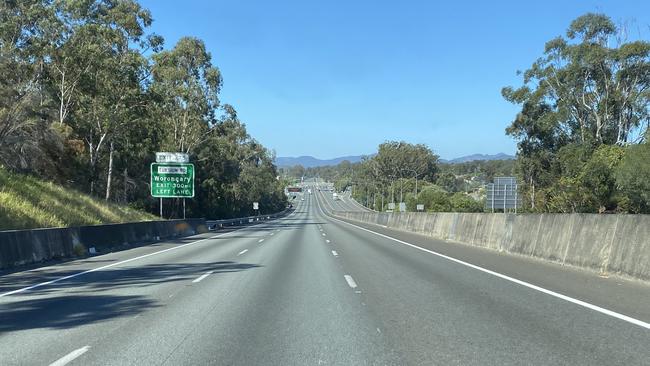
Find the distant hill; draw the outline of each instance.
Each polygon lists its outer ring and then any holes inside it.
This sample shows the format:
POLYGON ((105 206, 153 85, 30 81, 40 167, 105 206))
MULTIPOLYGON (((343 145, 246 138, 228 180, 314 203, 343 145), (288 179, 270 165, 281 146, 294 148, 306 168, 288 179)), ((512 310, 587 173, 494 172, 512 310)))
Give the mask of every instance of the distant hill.
POLYGON ((276 157, 275 164, 279 167, 288 167, 297 165, 301 165, 306 168, 313 167, 336 165, 346 160, 347 160, 351 163, 356 163, 362 160, 363 156, 347 156, 330 159, 319 159, 312 156, 302 156, 298 157, 276 157))
POLYGON ((494 155, 484 154, 475 154, 464 156, 449 160, 441 159, 440 158, 440 162, 445 163, 453 164, 479 160, 513 160, 516 158, 515 156, 503 153, 499 153, 494 155))
MULTIPOLYGON (((286 157, 276 157, 275 164, 279 167, 289 167, 297 165, 301 165, 306 168, 324 166, 328 166, 337 165, 343 161, 347 160, 351 163, 356 163, 361 161, 364 155, 357 156, 347 156, 329 159, 319 159, 312 156, 286 157)), ((502 153, 492 155, 486 154, 475 154, 464 156, 449 160, 444 159, 440 159, 440 163, 447 163, 451 164, 460 163, 477 160, 512 160, 516 158, 515 156, 502 153)))

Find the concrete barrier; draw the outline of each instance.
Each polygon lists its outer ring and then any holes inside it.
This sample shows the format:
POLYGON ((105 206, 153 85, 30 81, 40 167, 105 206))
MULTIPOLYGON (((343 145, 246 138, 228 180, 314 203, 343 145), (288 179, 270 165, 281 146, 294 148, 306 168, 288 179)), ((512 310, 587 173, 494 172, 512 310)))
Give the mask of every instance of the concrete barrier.
POLYGON ((345 212, 335 211, 335 216, 363 222, 381 225, 400 230, 418 233, 440 239, 453 241, 498 251, 529 256, 592 270, 604 274, 611 273, 650 281, 650 215, 551 214, 517 214, 467 213, 412 213, 345 212))
POLYGON ((0 231, 0 269, 4 269, 56 259, 62 259, 87 255, 89 249, 93 248, 98 253, 127 248, 144 243, 159 240, 187 236, 207 232, 207 227, 204 219, 190 219, 186 220, 176 220, 143 222, 86 226, 65 228, 52 228, 25 230, 0 231))

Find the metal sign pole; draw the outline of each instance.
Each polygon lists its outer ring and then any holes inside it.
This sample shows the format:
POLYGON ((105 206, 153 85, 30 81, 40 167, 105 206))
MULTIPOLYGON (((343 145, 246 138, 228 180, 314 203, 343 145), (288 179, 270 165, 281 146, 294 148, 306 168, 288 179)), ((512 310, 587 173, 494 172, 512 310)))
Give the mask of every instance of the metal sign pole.
POLYGON ((163 219, 163 200, 164 199, 160 198, 160 218, 163 219))
POLYGON ((515 204, 514 213, 517 214, 518 197, 517 195, 518 191, 517 193, 517 188, 515 185, 515 204))
POLYGON ((184 197, 183 199, 183 218, 185 221, 186 217, 186 201, 184 197))
POLYGON ((494 209, 495 201, 494 203, 495 197, 495 188, 493 185, 491 190, 492 192, 491 209, 493 214, 494 213, 494 209))

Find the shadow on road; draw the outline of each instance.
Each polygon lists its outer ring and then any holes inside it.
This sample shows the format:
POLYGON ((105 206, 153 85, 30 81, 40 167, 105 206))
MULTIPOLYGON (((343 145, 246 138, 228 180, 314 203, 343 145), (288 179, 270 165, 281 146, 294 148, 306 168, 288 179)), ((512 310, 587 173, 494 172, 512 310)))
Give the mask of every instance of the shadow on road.
MULTIPOLYGON (((260 267, 256 264, 240 263, 228 261, 207 263, 189 263, 157 264, 141 266, 114 268, 108 268, 58 282, 54 284, 35 288, 21 294, 26 296, 47 294, 66 289, 73 292, 84 293, 91 291, 107 291, 126 287, 133 288, 143 287, 172 282, 185 281, 193 279, 210 270, 213 274, 235 272, 260 267)), ((0 283, 0 289, 4 292, 30 286, 39 283, 73 274, 80 273, 76 271, 57 271, 47 276, 40 275, 28 276, 21 276, 13 279, 12 284, 0 283)), ((0 309, 5 305, 1 304, 0 309)))
POLYGON ((71 328, 85 324, 104 321, 110 319, 135 315, 157 306, 154 301, 145 298, 141 296, 84 295, 72 295, 21 301, 0 305, 0 334, 4 332, 39 328, 62 329, 71 328))
POLYGON ((164 264, 130 268, 108 269, 91 273, 22 293, 19 301, 11 301, 12 296, 3 298, 0 304, 0 333, 19 330, 43 328, 58 329, 71 328, 85 324, 99 322, 120 317, 133 316, 159 306, 156 301, 141 295, 130 295, 100 294, 104 292, 128 287, 130 292, 138 288, 177 281, 187 281, 187 283, 208 271, 212 271, 213 276, 222 273, 236 272, 259 267, 261 265, 223 261, 225 262, 164 264), (23 300, 27 295, 35 298, 23 300))

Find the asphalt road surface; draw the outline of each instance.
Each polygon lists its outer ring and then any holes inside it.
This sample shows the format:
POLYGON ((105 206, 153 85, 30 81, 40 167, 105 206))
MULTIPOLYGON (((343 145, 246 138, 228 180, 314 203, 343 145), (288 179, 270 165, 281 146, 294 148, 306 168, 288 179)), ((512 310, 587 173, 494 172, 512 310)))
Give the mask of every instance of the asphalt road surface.
POLYGON ((347 196, 334 202, 330 195, 315 190, 286 218, 234 230, 207 234, 0 276, 0 365, 480 365, 650 365, 650 286, 644 283, 613 278, 601 278, 593 274, 368 225, 341 221, 328 214, 334 209, 363 210, 347 196))

